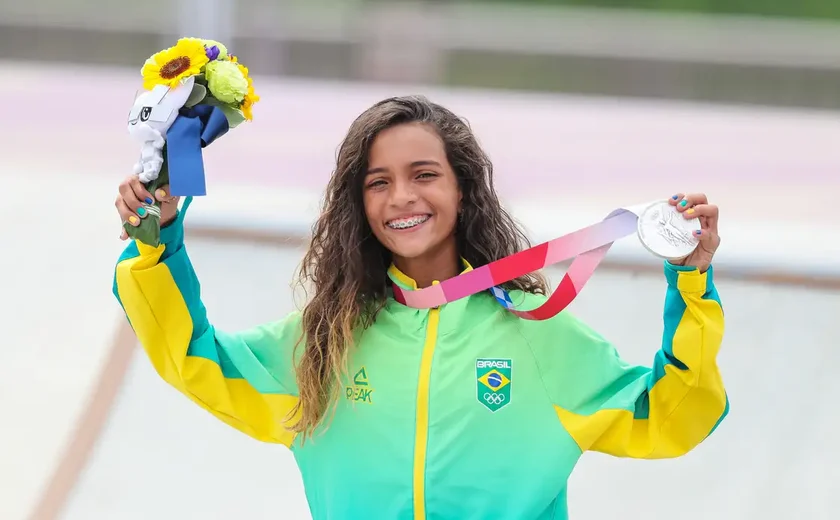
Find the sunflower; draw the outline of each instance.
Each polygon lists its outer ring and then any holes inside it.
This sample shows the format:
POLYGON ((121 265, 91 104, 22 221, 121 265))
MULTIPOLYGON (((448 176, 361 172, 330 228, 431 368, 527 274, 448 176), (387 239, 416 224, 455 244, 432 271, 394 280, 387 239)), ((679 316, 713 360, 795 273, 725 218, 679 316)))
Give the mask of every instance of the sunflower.
POLYGON ((252 106, 261 99, 255 92, 253 85, 253 81, 249 74, 248 68, 238 62, 236 57, 232 56, 231 61, 233 61, 238 67, 247 81, 247 91, 240 109, 241 109, 246 120, 251 121, 253 116, 252 113, 252 106))
POLYGON ((174 46, 157 53, 147 60, 141 71, 143 78, 143 85, 145 89, 150 90, 156 85, 161 84, 173 87, 177 86, 182 79, 199 74, 203 66, 209 62, 202 40, 191 38, 182 38, 174 46))
POLYGON ((249 84, 248 91, 240 108, 246 120, 250 121, 253 119, 252 108, 254 104, 260 100, 259 96, 255 94, 253 86, 249 84))

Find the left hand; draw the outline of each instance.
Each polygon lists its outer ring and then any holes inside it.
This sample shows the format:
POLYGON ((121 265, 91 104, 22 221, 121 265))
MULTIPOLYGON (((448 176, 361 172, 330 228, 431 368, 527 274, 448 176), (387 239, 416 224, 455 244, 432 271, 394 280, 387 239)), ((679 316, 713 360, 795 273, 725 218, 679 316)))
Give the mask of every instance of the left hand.
POLYGON ((718 225, 719 211, 717 206, 709 204, 706 195, 702 193, 683 194, 679 193, 669 198, 669 203, 687 218, 699 217, 701 227, 700 235, 696 235, 699 239, 699 243, 696 249, 687 257, 679 261, 671 262, 675 265, 697 267, 701 273, 709 269, 714 255, 720 244, 720 238, 718 234, 718 225))

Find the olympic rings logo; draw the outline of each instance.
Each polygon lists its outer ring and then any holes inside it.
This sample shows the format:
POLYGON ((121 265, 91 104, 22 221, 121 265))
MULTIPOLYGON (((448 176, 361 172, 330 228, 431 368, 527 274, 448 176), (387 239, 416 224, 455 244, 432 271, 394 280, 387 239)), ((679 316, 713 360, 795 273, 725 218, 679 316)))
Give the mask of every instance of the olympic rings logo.
POLYGON ((488 392, 483 395, 484 400, 489 404, 498 405, 505 401, 505 394, 494 394, 488 392))

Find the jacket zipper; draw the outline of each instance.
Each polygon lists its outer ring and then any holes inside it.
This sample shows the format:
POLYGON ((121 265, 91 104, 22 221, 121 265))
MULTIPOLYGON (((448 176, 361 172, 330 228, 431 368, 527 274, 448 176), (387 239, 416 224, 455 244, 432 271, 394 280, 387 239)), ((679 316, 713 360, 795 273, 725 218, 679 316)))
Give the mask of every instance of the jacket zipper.
POLYGON ((430 381, 433 357, 437 339, 440 309, 434 308, 429 311, 425 340, 421 358, 419 378, 417 391, 416 412, 416 422, 413 475, 414 520, 425 520, 425 467, 428 439, 430 381))

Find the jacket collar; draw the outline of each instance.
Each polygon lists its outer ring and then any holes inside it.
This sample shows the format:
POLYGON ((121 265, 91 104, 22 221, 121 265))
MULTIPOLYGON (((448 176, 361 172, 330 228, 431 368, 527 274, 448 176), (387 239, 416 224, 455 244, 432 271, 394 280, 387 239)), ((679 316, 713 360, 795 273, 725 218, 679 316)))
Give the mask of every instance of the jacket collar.
MULTIPOLYGON (((392 282, 398 285, 405 290, 417 290, 418 288, 416 281, 401 271, 392 263, 388 269, 387 273, 392 282)), ((463 274, 472 270, 473 268, 465 258, 460 258, 464 268, 459 274, 463 274)), ((436 279, 433 283, 434 284, 440 283, 436 279)))
MULTIPOLYGON (((412 308, 396 301, 391 294, 386 303, 385 309, 388 316, 383 318, 388 322, 394 321, 394 325, 399 324, 399 329, 411 334, 424 334, 429 310, 412 308)), ((440 308, 440 321, 438 327, 438 335, 446 335, 457 332, 464 326, 463 318, 478 302, 471 301, 479 295, 475 295, 444 304, 440 308)), ((418 289, 416 281, 401 271, 392 263, 387 272, 390 280, 404 290, 409 291, 418 289)), ((464 259, 460 258, 464 267, 461 274, 471 271, 473 267, 464 259)))

